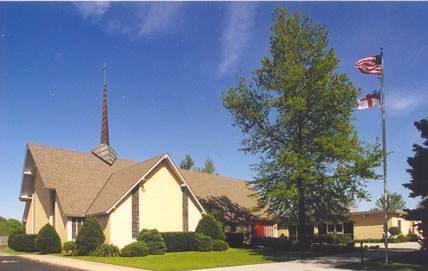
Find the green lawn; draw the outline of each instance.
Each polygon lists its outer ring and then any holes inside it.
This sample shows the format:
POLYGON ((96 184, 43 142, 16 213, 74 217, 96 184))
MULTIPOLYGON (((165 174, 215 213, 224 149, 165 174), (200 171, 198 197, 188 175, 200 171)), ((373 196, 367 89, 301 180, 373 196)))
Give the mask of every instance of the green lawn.
POLYGON ((131 258, 121 257, 105 257, 83 256, 71 256, 74 258, 84 260, 134 267, 144 268, 144 269, 160 271, 178 271, 196 269, 243 265, 256 264, 294 260, 300 258, 313 257, 323 255, 318 252, 307 252, 303 253, 297 252, 277 252, 261 250, 243 249, 230 248, 229 250, 222 252, 183 252, 167 253, 163 255, 151 255, 143 257, 135 257, 131 258))

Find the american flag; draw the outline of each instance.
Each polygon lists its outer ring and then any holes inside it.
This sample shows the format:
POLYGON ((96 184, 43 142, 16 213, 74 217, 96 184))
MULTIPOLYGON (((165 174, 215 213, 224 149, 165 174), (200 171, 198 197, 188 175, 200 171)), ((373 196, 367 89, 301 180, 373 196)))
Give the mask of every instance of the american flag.
POLYGON ((357 61, 355 65, 356 68, 361 72, 365 74, 376 75, 382 75, 382 71, 383 67, 382 62, 382 56, 380 55, 376 55, 374 56, 370 56, 357 61))

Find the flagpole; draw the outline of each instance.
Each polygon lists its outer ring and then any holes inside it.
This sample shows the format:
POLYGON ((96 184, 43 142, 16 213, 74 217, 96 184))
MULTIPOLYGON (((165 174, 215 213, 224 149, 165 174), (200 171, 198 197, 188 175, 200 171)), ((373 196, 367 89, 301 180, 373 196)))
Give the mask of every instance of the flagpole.
POLYGON ((381 52, 382 66, 380 82, 381 84, 381 104, 382 126, 382 131, 383 161, 383 166, 384 188, 384 235, 385 257, 385 264, 388 264, 389 260, 388 242, 388 200, 387 177, 387 165, 386 138, 385 115, 385 110, 384 87, 384 81, 383 58, 383 48, 381 48, 381 52))

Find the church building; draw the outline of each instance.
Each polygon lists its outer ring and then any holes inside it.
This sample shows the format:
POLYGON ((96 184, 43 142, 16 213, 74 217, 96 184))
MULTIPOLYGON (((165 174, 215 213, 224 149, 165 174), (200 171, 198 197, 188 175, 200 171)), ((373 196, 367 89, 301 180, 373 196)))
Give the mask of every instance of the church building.
POLYGON ((81 226, 86 217, 93 216, 101 223, 107 242, 122 247, 133 241, 142 229, 157 229, 162 232, 171 231, 194 231, 201 217, 208 212, 215 211, 224 221, 226 231, 238 231, 254 234, 256 230, 258 235, 276 236, 276 228, 265 213, 258 208, 258 201, 254 191, 249 188, 246 181, 227 177, 179 169, 168 154, 161 154, 143 161, 131 161, 118 156, 110 144, 108 121, 107 92, 107 85, 104 79, 102 102, 102 116, 100 144, 89 152, 82 152, 35 144, 27 144, 19 199, 25 202, 23 220, 27 234, 35 234, 47 223, 54 226, 62 242, 75 240, 81 226))

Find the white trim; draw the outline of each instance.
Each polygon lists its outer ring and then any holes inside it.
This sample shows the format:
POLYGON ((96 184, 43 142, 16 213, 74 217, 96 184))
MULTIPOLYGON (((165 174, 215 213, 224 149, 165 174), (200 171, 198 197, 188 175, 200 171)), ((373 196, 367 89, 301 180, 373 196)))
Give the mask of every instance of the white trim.
POLYGON ((166 159, 168 160, 179 177, 183 183, 179 186, 181 187, 186 186, 188 189, 191 195, 197 204, 202 214, 206 214, 206 212, 202 206, 193 192, 187 184, 184 178, 179 171, 168 154, 166 154, 160 158, 143 176, 113 205, 110 209, 106 211, 106 214, 108 214, 115 209, 120 202, 138 185, 141 183, 139 182, 146 180, 145 178, 162 162, 166 159))

